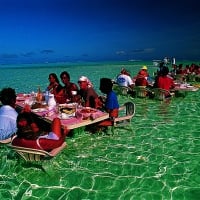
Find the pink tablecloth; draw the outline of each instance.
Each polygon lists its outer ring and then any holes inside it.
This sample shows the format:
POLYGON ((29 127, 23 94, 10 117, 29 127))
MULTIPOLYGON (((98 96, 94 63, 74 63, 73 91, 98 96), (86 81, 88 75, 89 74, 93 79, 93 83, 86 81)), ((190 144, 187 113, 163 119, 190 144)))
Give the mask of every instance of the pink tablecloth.
MULTIPOLYGON (((48 110, 48 108, 41 108, 43 109, 33 110, 31 111, 37 116, 45 121, 52 122, 55 117, 59 117, 61 120, 62 128, 73 129, 91 124, 102 121, 109 118, 109 114, 105 112, 103 112, 99 110, 91 109, 94 111, 90 113, 82 113, 81 110, 83 109, 78 109, 76 112, 75 116, 69 117, 66 119, 62 119, 61 115, 55 112, 57 111, 53 110, 48 110)), ((25 102, 22 98, 18 98, 16 103, 17 107, 22 108, 25 106, 25 102)))
POLYGON ((179 91, 197 91, 199 88, 192 86, 177 86, 172 90, 179 91))
POLYGON ((59 117, 61 119, 61 123, 63 127, 63 128, 72 129, 84 126, 98 122, 102 121, 109 118, 109 114, 101 111, 100 110, 96 110, 96 112, 88 113, 81 113, 81 109, 77 110, 76 116, 70 116, 66 119, 62 119, 62 118, 59 114, 51 112, 50 117, 47 113, 45 117, 43 112, 34 113, 36 114, 45 120, 51 122, 55 117, 59 117))

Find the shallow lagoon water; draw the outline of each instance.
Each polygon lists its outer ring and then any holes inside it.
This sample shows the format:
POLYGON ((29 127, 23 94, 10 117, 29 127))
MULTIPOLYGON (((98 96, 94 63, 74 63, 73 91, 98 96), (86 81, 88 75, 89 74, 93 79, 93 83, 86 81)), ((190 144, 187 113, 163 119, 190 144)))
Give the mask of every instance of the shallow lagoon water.
MULTIPOLYGON (((90 134, 83 128, 76 129, 75 134, 71 137, 66 138, 67 146, 59 155, 51 160, 35 163, 29 163, 24 161, 6 145, 0 145, 1 162, 0 171, 0 195, 1 199, 43 199, 47 200, 56 199, 89 199, 93 200, 106 199, 181 199, 195 200, 200 198, 200 174, 199 170, 200 164, 200 104, 199 100, 200 96, 200 91, 195 92, 189 92, 184 96, 174 98, 169 103, 148 99, 132 98, 119 96, 119 101, 121 105, 126 101, 133 101, 136 105, 136 115, 132 120, 131 125, 124 128, 117 128, 112 136, 104 133, 96 134, 90 134)), ((64 70, 70 71, 72 82, 77 82, 79 75, 85 75, 91 78, 98 92, 99 80, 102 77, 114 78, 119 72, 122 66, 121 62, 120 64, 105 64, 79 65, 65 66, 63 65, 38 68, 38 66, 33 66, 25 68, 19 67, 0 69, 0 82, 1 88, 8 86, 16 88, 17 92, 26 92, 36 91, 39 84, 43 90, 48 83, 48 74, 55 71, 58 75, 64 70)), ((122 64, 135 76, 142 63, 130 64, 122 64)), ((156 69, 150 66, 148 71, 152 72, 156 69)))

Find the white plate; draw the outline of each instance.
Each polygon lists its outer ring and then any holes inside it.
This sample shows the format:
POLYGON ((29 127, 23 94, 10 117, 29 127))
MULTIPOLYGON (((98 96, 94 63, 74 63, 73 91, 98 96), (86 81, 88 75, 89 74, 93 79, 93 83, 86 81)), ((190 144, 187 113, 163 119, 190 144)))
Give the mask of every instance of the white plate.
POLYGON ((16 100, 19 101, 24 101, 26 99, 23 97, 16 97, 16 100))
POLYGON ((77 105, 77 103, 70 103, 68 104, 59 104, 59 107, 62 108, 75 108, 77 105))
POLYGON ((60 114, 60 119, 68 119, 74 117, 73 115, 70 115, 63 113, 60 114))
POLYGON ((48 110, 45 108, 35 108, 37 109, 32 109, 32 112, 43 112, 48 110))

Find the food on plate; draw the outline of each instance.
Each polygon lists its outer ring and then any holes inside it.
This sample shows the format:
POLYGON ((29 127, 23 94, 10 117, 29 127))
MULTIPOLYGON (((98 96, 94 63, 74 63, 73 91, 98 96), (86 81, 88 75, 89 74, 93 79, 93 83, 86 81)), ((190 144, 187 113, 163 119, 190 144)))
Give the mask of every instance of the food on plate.
POLYGON ((85 116, 81 119, 84 120, 89 120, 90 118, 90 116, 85 116))
POLYGON ((63 108, 62 108, 59 110, 63 113, 67 114, 71 114, 75 112, 75 108, 65 107, 63 108))

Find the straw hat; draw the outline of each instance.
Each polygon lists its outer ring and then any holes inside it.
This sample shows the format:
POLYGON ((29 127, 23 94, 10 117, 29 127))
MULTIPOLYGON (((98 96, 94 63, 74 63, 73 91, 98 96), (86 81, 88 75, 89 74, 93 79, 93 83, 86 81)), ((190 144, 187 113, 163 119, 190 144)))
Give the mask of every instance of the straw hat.
POLYGON ((144 66, 140 69, 147 70, 148 69, 147 66, 144 66))

